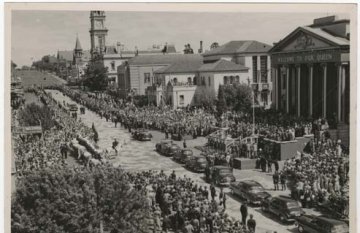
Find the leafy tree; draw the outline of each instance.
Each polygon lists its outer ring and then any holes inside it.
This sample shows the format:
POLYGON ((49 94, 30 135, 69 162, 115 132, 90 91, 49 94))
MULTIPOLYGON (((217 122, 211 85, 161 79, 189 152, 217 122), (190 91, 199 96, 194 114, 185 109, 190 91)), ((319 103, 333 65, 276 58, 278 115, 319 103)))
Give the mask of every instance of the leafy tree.
POLYGON ((110 232, 123 232, 127 233, 138 232, 149 232, 146 222, 150 215, 149 209, 146 208, 146 198, 143 192, 133 189, 130 184, 129 177, 122 169, 108 166, 93 169, 93 170, 64 167, 60 169, 47 168, 43 170, 33 171, 25 176, 17 186, 16 192, 13 197, 12 201, 11 218, 12 216, 11 229, 13 233, 39 233, 54 232, 89 233, 99 232, 101 222, 105 229, 110 232))
POLYGON ((102 61, 101 58, 97 58, 90 62, 85 72, 85 76, 84 85, 88 87, 91 91, 101 91, 106 90, 107 86, 107 70, 102 61))
POLYGON ((20 110, 19 115, 19 121, 22 126, 36 126, 40 125, 40 121, 44 130, 48 130, 54 126, 54 122, 52 118, 52 114, 51 109, 47 106, 45 105, 41 106, 37 104, 33 103, 25 105, 24 109, 20 110))
POLYGON ((225 85, 220 87, 218 97, 218 109, 223 110, 221 111, 227 110, 222 107, 223 106, 227 106, 228 109, 238 111, 246 112, 250 110, 251 109, 252 101, 252 88, 245 84, 234 84, 232 85, 225 85))
POLYGON ((226 102, 224 90, 224 86, 220 85, 222 86, 219 86, 218 94, 217 107, 217 111, 219 115, 220 115, 225 112, 227 111, 227 102, 226 102))
POLYGON ((213 42, 210 47, 210 50, 212 50, 218 47, 219 47, 219 46, 218 42, 213 42))
POLYGON ((198 89, 197 89, 195 94, 196 96, 196 104, 204 107, 209 108, 215 105, 216 97, 214 92, 212 89, 204 88, 200 88, 198 89))

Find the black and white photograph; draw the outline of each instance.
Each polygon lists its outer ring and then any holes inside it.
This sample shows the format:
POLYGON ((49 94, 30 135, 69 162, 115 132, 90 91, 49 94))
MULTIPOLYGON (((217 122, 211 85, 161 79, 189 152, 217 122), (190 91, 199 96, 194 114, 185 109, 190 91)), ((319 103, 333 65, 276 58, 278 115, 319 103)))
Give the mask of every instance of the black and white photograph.
POLYGON ((50 3, 6 3, 5 8, 5 46, 7 51, 5 85, 5 117, 8 121, 5 131, 5 174, 7 184, 5 188, 5 232, 18 233, 294 233, 343 233, 356 232, 356 125, 357 4, 294 4, 194 3, 82 3, 72 4, 50 3))

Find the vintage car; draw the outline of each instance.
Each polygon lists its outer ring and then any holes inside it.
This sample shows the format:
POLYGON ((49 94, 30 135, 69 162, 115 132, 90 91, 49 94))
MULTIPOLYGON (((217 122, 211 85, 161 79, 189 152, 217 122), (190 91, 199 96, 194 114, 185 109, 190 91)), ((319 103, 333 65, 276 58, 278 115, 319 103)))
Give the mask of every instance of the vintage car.
POLYGON ((300 233, 304 232, 315 233, 348 233, 349 229, 348 225, 344 222, 339 220, 334 219, 323 216, 305 215, 296 218, 295 226, 296 225, 298 229, 300 233))
POLYGON ((272 196, 267 192, 266 192, 262 185, 259 183, 255 181, 251 180, 246 180, 244 181, 240 181, 232 182, 230 185, 231 192, 236 195, 246 200, 250 203, 256 205, 260 205, 264 199, 270 196, 272 196))
POLYGON ((275 197, 271 197, 271 196, 263 200, 262 204, 261 205, 262 209, 264 212, 268 212, 279 217, 279 218, 282 222, 286 222, 295 221, 295 218, 299 217, 305 213, 301 208, 299 204, 296 200, 292 199, 289 197, 280 195, 280 196, 275 197))
POLYGON ((173 143, 172 140, 164 140, 159 143, 156 144, 156 151, 161 154, 167 156, 171 157, 172 156, 178 151, 180 150, 180 147, 176 144, 173 143))
POLYGON ((183 137, 182 136, 181 134, 177 133, 173 133, 172 135, 171 133, 171 138, 172 140, 181 141, 183 137))
POLYGON ((212 177, 211 181, 215 183, 217 185, 225 186, 229 186, 231 182, 235 182, 236 180, 233 174, 233 170, 231 167, 225 166, 213 166, 211 171, 212 177))
POLYGON ((198 156, 193 156, 189 158, 186 162, 185 166, 190 170, 194 171, 195 172, 204 172, 206 167, 208 163, 205 157, 200 155, 196 155, 198 156))
POLYGON ((186 163, 186 162, 189 158, 193 156, 193 153, 191 149, 182 149, 180 150, 176 153, 174 154, 173 159, 178 162, 182 163, 186 163))
POLYGON ((132 132, 132 137, 137 140, 140 141, 151 141, 152 135, 150 132, 144 129, 137 129, 132 132))

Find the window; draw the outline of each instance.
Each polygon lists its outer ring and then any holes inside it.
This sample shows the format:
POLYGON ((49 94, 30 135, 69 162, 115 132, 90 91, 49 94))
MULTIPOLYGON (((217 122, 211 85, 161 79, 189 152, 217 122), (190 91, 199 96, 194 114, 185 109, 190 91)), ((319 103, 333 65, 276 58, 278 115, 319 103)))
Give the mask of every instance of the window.
POLYGON ((235 82, 238 83, 240 82, 238 74, 236 77, 235 75, 235 82))
POLYGON ((210 87, 211 83, 211 80, 209 75, 208 80, 208 84, 210 87))
POLYGON ((114 72, 115 68, 115 61, 112 61, 111 64, 111 70, 113 70, 114 72))
POLYGON ((234 82, 234 77, 232 76, 230 76, 230 84, 233 84, 234 82))
POLYGON ((197 79, 196 75, 193 79, 193 84, 196 85, 197 85, 197 79))
POLYGON ((179 98, 179 103, 180 105, 184 105, 184 95, 180 95, 179 98))
POLYGON ((226 85, 228 81, 228 77, 226 76, 224 76, 223 81, 224 85, 226 85))
POLYGON ((145 85, 146 83, 150 83, 150 73, 144 73, 144 81, 145 85))
POLYGON ((260 56, 260 65, 261 81, 263 83, 267 83, 267 56, 260 56))
POLYGON ((205 77, 201 77, 203 87, 204 86, 206 85, 205 81, 205 77))
POLYGON ((253 67, 253 83, 257 83, 257 74, 258 76, 257 67, 258 69, 257 64, 257 56, 253 56, 252 59, 253 65, 252 69, 253 67))
POLYGON ((177 83, 177 78, 174 78, 173 81, 174 85, 178 84, 177 83))
POLYGON ((189 85, 192 85, 192 78, 190 77, 188 77, 187 82, 189 85))

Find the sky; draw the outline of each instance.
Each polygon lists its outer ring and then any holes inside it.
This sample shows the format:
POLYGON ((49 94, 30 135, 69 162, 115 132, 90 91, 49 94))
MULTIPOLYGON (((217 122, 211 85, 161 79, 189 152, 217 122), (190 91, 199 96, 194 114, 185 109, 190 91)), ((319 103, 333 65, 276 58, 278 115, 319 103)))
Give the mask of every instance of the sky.
MULTIPOLYGON (((106 45, 114 45, 118 42, 125 45, 126 49, 133 50, 136 46, 140 49, 146 49, 155 44, 171 43, 175 45, 177 51, 182 51, 188 42, 196 52, 202 39, 205 51, 214 42, 218 42, 220 45, 232 40, 256 40, 271 45, 283 38, 298 27, 311 24, 314 18, 322 17, 328 15, 323 13, 257 13, 207 12, 200 13, 184 12, 131 12, 111 11, 106 13, 105 26, 109 29, 106 41, 106 45)), ((12 11, 11 44, 11 58, 18 66, 31 65, 33 60, 38 60, 45 55, 56 55, 58 50, 74 50, 77 34, 84 50, 90 49, 90 11, 12 11)))

